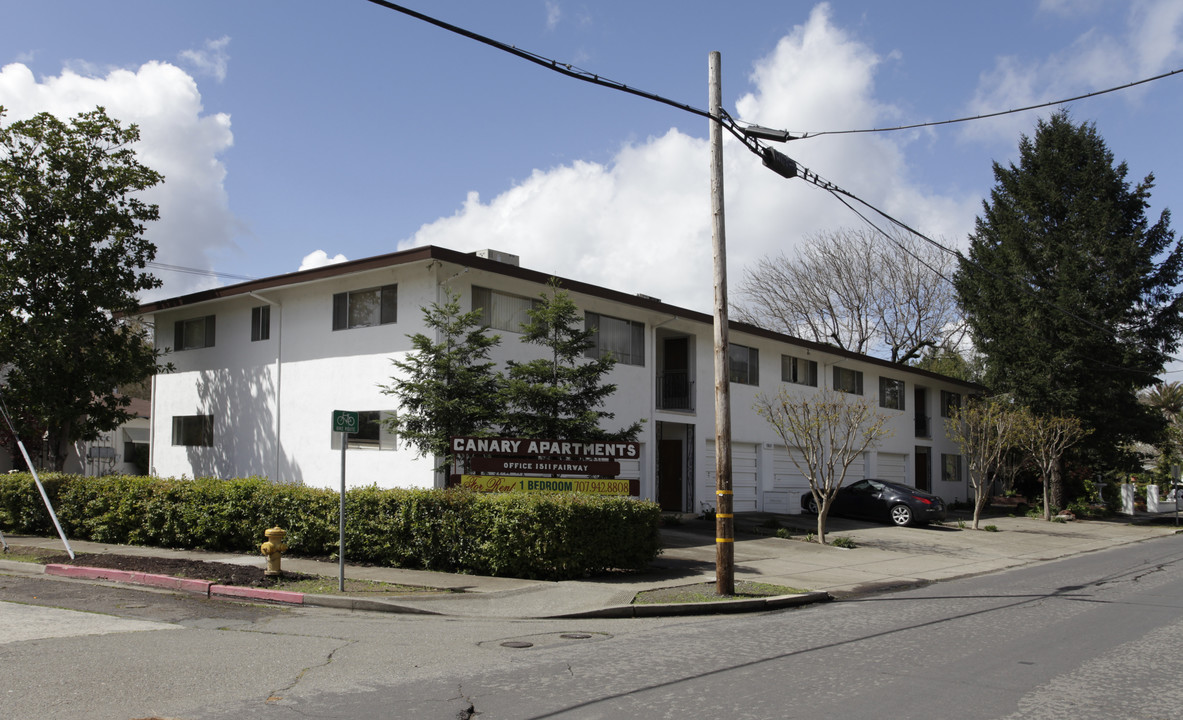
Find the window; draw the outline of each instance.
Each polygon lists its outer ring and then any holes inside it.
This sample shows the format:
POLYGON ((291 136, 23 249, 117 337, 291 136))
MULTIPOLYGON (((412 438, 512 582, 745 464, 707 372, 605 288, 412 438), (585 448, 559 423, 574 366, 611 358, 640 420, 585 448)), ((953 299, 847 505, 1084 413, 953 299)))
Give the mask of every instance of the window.
POLYGON ((522 325, 529 321, 528 311, 540 304, 539 300, 509 294, 473 285, 472 290, 472 310, 482 312, 482 323, 489 328, 519 333, 523 332, 522 325))
POLYGON ((781 357, 781 370, 782 382, 793 383, 817 387, 817 362, 785 355, 781 357))
POLYGON ((592 344, 585 352, 586 357, 600 358, 610 353, 619 363, 644 366, 644 350, 645 328, 643 323, 631 321, 591 312, 585 312, 585 325, 586 329, 595 331, 590 340, 592 344))
POLYGON ((172 446, 204 446, 208 447, 213 445, 213 415, 189 415, 187 416, 173 416, 172 439, 172 446))
POLYGON ((941 417, 952 417, 955 412, 961 408, 961 394, 942 390, 941 393, 941 417))
POLYGON ((759 386, 759 373, 758 352, 756 348, 735 344, 729 344, 729 359, 730 367, 729 380, 736 383, 759 386))
POLYGON ((397 285, 393 284, 376 288, 333 294, 333 331, 337 330, 376 326, 383 324, 395 323, 397 319, 397 285))
POLYGON ((905 410, 905 385, 904 381, 880 376, 879 386, 879 403, 881 407, 898 410, 905 410))
POLYGON ((953 454, 942 454, 942 480, 946 482, 961 482, 961 455, 953 454))
MULTIPOLYGON (((392 411, 359 411, 359 431, 348 435, 348 449, 397 450, 397 435, 386 427, 386 421, 396 414, 392 411)), ((332 449, 340 450, 340 433, 332 432, 332 449)))
POLYGON ((270 305, 264 305, 252 308, 251 337, 251 342, 269 340, 270 320, 270 305))
POLYGON ((208 315, 203 317, 177 321, 174 326, 174 350, 189 350, 215 346, 215 315, 208 315))
POLYGON ((833 367, 833 389, 844 392, 859 395, 863 395, 863 372, 840 367, 833 367))

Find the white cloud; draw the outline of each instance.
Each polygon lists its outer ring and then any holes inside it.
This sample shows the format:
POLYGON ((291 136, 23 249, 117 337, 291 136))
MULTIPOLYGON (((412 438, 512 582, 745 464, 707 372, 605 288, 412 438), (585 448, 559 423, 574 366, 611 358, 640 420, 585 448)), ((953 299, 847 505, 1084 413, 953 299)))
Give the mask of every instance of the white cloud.
MULTIPOLYGON (((1173 69, 1183 57, 1183 0, 1140 0, 1130 4, 1125 31, 1115 34, 1106 27, 1095 27, 1083 33, 1069 46, 1044 58, 998 57, 994 68, 981 75, 976 92, 967 109, 967 114, 982 114, 1032 105, 1120 85, 1173 69)), ((1022 133, 1030 134, 1033 122, 1029 113, 1019 113, 992 120, 967 124, 963 129, 965 137, 977 140, 1005 140, 1011 143, 1022 133)), ((1092 4, 1061 1, 1044 3, 1042 8, 1066 14, 1092 9, 1092 4)), ((1129 102, 1136 102, 1142 91, 1136 88, 1122 93, 1129 102)))
POLYGON ((339 263, 345 262, 349 259, 342 254, 338 254, 330 258, 326 252, 318 249, 304 257, 297 271, 302 271, 339 263))
POLYGON ((546 25, 548 30, 554 30, 557 26, 561 17, 561 9, 558 3, 552 0, 548 0, 545 4, 546 12, 546 25))
MULTIPOLYGON (((534 172, 530 178, 486 202, 473 192, 455 215, 425 225, 401 247, 431 244, 469 251, 487 247, 520 255, 523 266, 634 293, 642 293, 706 313, 713 305, 709 149, 707 141, 673 130, 623 147, 608 165, 582 162, 534 172)), ((830 23, 829 5, 818 5, 804 25, 798 27, 752 69, 753 89, 734 104, 740 117, 765 126, 802 128, 865 126, 897 117, 897 111, 874 98, 874 73, 882 58, 830 23)), ((831 196, 799 179, 786 180, 768 170, 737 141, 725 142, 726 234, 730 285, 735 288, 744 269, 762 256, 787 251, 802 237, 820 230, 859 225, 861 221, 831 196)), ((964 237, 970 229, 979 200, 932 195, 910 179, 902 148, 908 137, 854 136, 835 143, 825 138, 790 143, 781 149, 824 177, 935 236, 964 237)))
MULTIPOLYGON (((104 74, 65 69, 58 75, 37 80, 27 66, 13 63, 0 69, 0 94, 8 111, 5 122, 27 118, 45 110, 65 120, 101 105, 110 116, 126 124, 136 123, 142 136, 135 149, 141 162, 166 176, 164 183, 144 193, 144 199, 160 206, 160 220, 148 227, 147 237, 158 246, 157 260, 163 263, 206 270, 212 269, 212 258, 234 246, 232 238, 237 222, 229 210, 223 183, 226 168, 218 157, 234 143, 228 114, 202 115, 201 95, 193 78, 174 65, 150 61, 136 70, 114 69, 104 74)), ((144 296, 145 300, 197 290, 214 284, 214 280, 188 274, 157 273, 167 282, 166 287, 144 296)))
POLYGON ((229 36, 224 36, 216 40, 208 40, 201 50, 185 50, 178 55, 180 59, 194 68, 198 73, 214 77, 219 83, 225 80, 228 68, 229 56, 226 49, 230 41, 229 36))

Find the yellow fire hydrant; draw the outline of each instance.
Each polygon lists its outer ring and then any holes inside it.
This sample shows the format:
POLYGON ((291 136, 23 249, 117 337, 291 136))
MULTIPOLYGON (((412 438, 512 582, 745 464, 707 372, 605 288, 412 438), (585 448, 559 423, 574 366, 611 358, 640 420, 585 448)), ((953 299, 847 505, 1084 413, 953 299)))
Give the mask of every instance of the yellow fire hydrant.
POLYGON ((277 577, 282 575, 281 562, 281 556, 289 547, 282 542, 286 536, 286 531, 277 526, 265 531, 265 536, 269 539, 260 546, 262 554, 267 557, 267 566, 264 576, 277 577))

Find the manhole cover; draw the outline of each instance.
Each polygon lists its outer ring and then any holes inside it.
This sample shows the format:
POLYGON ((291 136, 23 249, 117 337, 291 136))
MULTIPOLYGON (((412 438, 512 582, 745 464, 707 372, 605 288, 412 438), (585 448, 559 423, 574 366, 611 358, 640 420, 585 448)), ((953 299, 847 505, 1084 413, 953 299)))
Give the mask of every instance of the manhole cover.
POLYGON ((590 634, 580 633, 566 633, 559 636, 563 639, 588 639, 592 637, 590 634))
POLYGON ((533 643, 522 641, 507 641, 500 644, 502 647, 511 648, 528 648, 533 646, 533 643))

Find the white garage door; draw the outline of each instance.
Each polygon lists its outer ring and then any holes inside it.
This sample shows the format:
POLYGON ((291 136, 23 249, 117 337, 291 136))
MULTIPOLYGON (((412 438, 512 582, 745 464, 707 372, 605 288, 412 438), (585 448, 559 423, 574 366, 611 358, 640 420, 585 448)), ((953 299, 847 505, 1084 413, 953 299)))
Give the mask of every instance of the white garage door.
POLYGON ((795 490, 806 489, 810 486, 805 476, 799 468, 797 462, 804 466, 802 454, 798 448, 787 448, 783 446, 776 446, 773 455, 773 486, 775 490, 795 490), (792 460, 795 456, 797 463, 792 460))
POLYGON ((906 455, 895 453, 881 453, 878 454, 878 475, 879 479, 906 484, 906 455))

